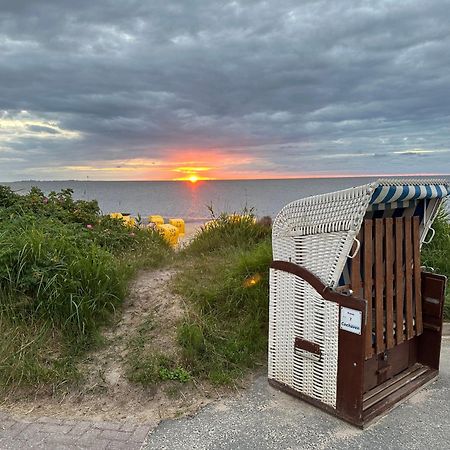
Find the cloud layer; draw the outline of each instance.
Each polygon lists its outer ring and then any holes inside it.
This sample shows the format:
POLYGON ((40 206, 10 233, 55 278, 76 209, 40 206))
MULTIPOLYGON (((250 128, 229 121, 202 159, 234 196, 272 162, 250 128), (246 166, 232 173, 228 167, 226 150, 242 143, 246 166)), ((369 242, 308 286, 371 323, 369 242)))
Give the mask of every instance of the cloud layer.
POLYGON ((176 179, 178 167, 209 167, 209 177, 249 177, 361 173, 450 173, 450 102, 450 33, 448 25, 450 6, 446 0, 386 1, 205 1, 79 0, 2 1, 0 17, 0 180, 89 178, 108 179, 176 179))

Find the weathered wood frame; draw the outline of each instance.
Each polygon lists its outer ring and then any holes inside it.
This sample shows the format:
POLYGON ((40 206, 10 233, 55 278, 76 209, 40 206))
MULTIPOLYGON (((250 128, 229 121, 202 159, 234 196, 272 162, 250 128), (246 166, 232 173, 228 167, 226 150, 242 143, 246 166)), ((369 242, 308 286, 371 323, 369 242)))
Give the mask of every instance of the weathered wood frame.
POLYGON ((373 333, 366 333, 366 343, 365 358, 369 359, 423 333, 422 314, 421 283, 420 248, 420 217, 410 217, 365 219, 357 238, 361 246, 362 256, 358 253, 352 261, 351 266, 351 281, 348 287, 357 296, 365 298, 368 303, 368 324, 374 323, 373 333))
MULTIPOLYGON (((372 334, 370 307, 372 302, 352 295, 344 295, 333 290, 323 284, 320 279, 308 270, 293 263, 284 261, 274 261, 271 267, 300 277, 308 283, 326 300, 334 302, 343 307, 351 308, 361 312, 364 319, 363 328, 360 335, 339 329, 337 391, 336 409, 309 397, 275 380, 268 379, 270 384, 323 409, 355 425, 363 427, 375 418, 385 413, 420 387, 434 379, 438 374, 442 329, 444 295, 446 278, 438 275, 424 272, 420 274, 421 297, 423 301, 423 332, 408 340, 394 343, 393 335, 387 338, 390 348, 383 349, 384 344, 379 339, 377 350, 384 350, 373 355, 368 351, 367 334, 372 334), (377 378, 375 386, 371 387, 369 380, 375 374, 377 378)), ((294 346, 320 355, 320 349, 317 344, 296 338, 294 346)), ((387 253, 395 251, 390 247, 387 253)), ((364 287, 363 292, 368 293, 368 289, 364 287)))

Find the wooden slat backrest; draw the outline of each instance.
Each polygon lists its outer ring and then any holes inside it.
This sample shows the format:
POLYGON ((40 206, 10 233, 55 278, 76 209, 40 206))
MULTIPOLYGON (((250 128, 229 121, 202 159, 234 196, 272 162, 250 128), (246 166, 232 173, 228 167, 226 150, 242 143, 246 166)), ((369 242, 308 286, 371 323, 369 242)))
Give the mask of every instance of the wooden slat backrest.
POLYGON ((366 359, 371 357, 373 353, 372 340, 372 334, 371 330, 372 324, 372 289, 373 281, 372 283, 373 249, 373 239, 372 235, 373 225, 373 220, 366 219, 364 222, 363 246, 364 252, 363 260, 364 272, 363 289, 364 297, 367 302, 367 324, 369 324, 370 329, 366 334, 366 344, 365 349, 366 359))
POLYGON ((390 349, 394 347, 394 331, 393 308, 393 293, 394 253, 393 255, 395 242, 393 232, 393 218, 385 218, 385 282, 386 286, 385 295, 386 331, 386 348, 390 349))
POLYGON ((396 341, 398 345, 404 341, 403 322, 404 298, 404 273, 403 269, 404 265, 403 258, 403 238, 404 222, 403 218, 396 218, 395 223, 395 245, 396 249, 395 270, 395 280, 396 302, 396 341))
POLYGON ((376 352, 377 354, 383 352, 385 348, 383 336, 384 322, 384 312, 383 308, 384 298, 384 285, 385 287, 383 248, 383 219, 375 219, 375 338, 376 352))
POLYGON ((412 222, 410 217, 405 217, 405 240, 404 238, 405 245, 405 291, 406 313, 406 330, 407 340, 411 339, 414 335, 413 322, 413 296, 412 259, 412 229, 411 224, 412 222))
POLYGON ((422 302, 421 293, 422 291, 421 284, 420 241, 420 223, 417 217, 413 217, 413 257, 414 263, 413 267, 414 273, 414 286, 415 308, 416 330, 416 334, 418 335, 422 334, 423 330, 422 309, 422 302))
POLYGON ((365 352, 366 359, 371 358, 374 352, 379 354, 423 332, 421 296, 420 243, 420 217, 402 217, 396 218, 365 219, 358 238, 361 242, 361 255, 357 255, 353 258, 351 268, 351 288, 356 296, 362 295, 367 301, 367 322, 370 328, 366 333, 365 352))

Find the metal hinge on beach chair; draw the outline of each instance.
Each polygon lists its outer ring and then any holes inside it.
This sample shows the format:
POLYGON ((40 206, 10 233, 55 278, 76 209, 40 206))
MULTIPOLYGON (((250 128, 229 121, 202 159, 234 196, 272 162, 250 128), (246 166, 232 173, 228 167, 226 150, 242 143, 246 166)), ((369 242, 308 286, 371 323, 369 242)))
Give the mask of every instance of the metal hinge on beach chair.
POLYGON ((358 426, 365 425, 438 375, 441 340, 445 277, 421 271, 420 250, 443 198, 450 193, 450 188, 444 180, 403 180, 381 180, 367 185, 338 192, 301 199, 286 206, 275 219, 273 230, 273 246, 274 260, 270 271, 269 379, 271 384, 318 406, 358 426))

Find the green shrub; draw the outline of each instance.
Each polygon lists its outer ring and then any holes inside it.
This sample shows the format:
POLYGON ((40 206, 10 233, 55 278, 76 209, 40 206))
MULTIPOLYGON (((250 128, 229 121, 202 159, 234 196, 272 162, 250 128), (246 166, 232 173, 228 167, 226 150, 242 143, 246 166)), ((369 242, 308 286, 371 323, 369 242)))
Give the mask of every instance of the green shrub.
POLYGON ((123 221, 100 215, 97 202, 74 201, 70 190, 65 190, 60 193, 52 193, 47 197, 35 187, 28 194, 21 196, 0 185, 0 319, 2 327, 0 338, 0 385, 54 381, 76 376, 75 359, 96 340, 100 326, 106 323, 116 308, 120 306, 125 296, 128 282, 136 270, 142 267, 155 267, 164 263, 172 252, 159 234, 150 230, 124 226, 123 221))
POLYGON ((74 200, 72 196, 73 192, 71 189, 65 189, 58 193, 52 191, 47 197, 39 188, 33 187, 28 194, 22 195, 16 194, 8 187, 0 186, 0 218, 11 219, 17 216, 31 216, 46 217, 58 220, 65 223, 70 223, 93 224, 98 221, 100 212, 97 201, 74 200))
MULTIPOLYGON (((450 277, 450 219, 448 211, 444 208, 441 208, 433 225, 436 233, 434 238, 430 244, 424 244, 422 248, 422 263, 427 266, 435 269, 437 273, 450 277)), ((444 310, 444 316, 447 320, 450 319, 450 289, 447 288, 445 305, 444 310)))
POLYGON ((2 301, 16 316, 40 318, 51 322, 58 327, 76 335, 88 334, 111 313, 123 297, 125 290, 125 279, 114 259, 113 255, 93 243, 83 230, 49 219, 44 219, 38 222, 29 222, 27 217, 13 221, 3 227, 2 245, 0 249, 0 290, 11 293, 2 301))
POLYGON ((176 278, 175 291, 192 301, 192 312, 186 316, 178 331, 178 340, 182 347, 186 366, 195 376, 204 376, 217 383, 229 383, 243 374, 246 369, 252 367, 260 361, 262 355, 266 353, 268 317, 268 268, 272 259, 270 239, 266 238, 249 249, 242 250, 230 248, 222 250, 214 256, 196 259, 176 278))
POLYGON ((47 196, 40 190, 33 187, 28 195, 17 195, 8 187, 0 186, 0 233, 2 227, 11 223, 18 219, 27 221, 31 223, 48 219, 55 224, 63 223, 71 226, 74 234, 79 238, 79 231, 82 230, 86 239, 117 255, 138 253, 142 256, 146 256, 145 261, 151 265, 157 266, 170 252, 170 247, 163 239, 160 234, 150 230, 143 230, 137 227, 126 227, 121 219, 115 219, 101 214, 96 200, 86 201, 72 199, 72 189, 65 189, 58 193, 52 192, 47 196), (153 256, 153 262, 147 257, 153 256), (148 250, 154 251, 149 255, 148 250))
POLYGON ((172 369, 165 367, 161 367, 159 371, 159 378, 163 381, 171 380, 172 381, 178 381, 182 383, 185 383, 190 380, 190 373, 183 368, 179 367, 176 367, 172 369))
POLYGON ((128 372, 128 377, 130 381, 142 384, 143 385, 150 385, 155 384, 161 381, 177 381, 181 383, 187 383, 191 378, 190 373, 182 367, 177 367, 173 361, 172 361, 164 355, 159 353, 155 353, 151 354, 147 354, 138 358, 132 358, 130 368, 128 372))

